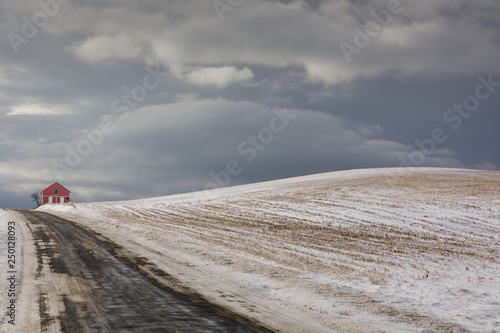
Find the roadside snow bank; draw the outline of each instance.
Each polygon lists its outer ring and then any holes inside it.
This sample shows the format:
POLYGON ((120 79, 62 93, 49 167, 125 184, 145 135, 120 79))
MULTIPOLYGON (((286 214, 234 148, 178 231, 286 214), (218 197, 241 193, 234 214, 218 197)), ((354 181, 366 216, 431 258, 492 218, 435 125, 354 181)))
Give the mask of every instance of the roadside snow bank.
POLYGON ((3 333, 18 332, 36 332, 40 331, 40 318, 38 314, 38 305, 36 301, 39 296, 34 285, 34 276, 37 265, 36 252, 35 254, 33 240, 25 225, 24 219, 14 212, 0 209, 0 237, 2 238, 0 242, 0 306, 2 310, 0 317, 0 328, 3 333))

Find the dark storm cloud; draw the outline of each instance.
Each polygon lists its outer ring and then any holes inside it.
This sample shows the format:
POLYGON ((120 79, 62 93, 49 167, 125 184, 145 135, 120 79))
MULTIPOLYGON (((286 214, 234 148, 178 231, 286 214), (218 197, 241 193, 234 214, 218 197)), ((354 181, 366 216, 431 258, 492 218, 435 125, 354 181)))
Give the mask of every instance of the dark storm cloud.
MULTIPOLYGON (((101 200, 110 200, 117 195, 111 189, 118 190, 127 198, 137 197, 137 193, 155 195, 210 188, 215 184, 223 186, 276 178, 280 175, 289 176, 355 167, 361 163, 368 167, 390 166, 399 163, 398 155, 407 156, 412 148, 396 142, 380 139, 367 139, 366 135, 372 128, 352 124, 341 117, 333 117, 317 111, 285 109, 271 109, 259 103, 235 102, 219 99, 215 100, 207 99, 197 100, 189 98, 169 105, 146 107, 130 115, 105 142, 97 147, 86 163, 64 176, 67 180, 86 188, 93 198, 97 194, 101 200), (227 166, 230 161, 236 161, 238 172, 227 179, 227 166), (97 179, 105 180, 104 185, 96 182, 88 183, 85 176, 87 172, 97 179), (111 185, 109 194, 105 189, 111 185), (276 114, 289 116, 283 118, 276 114)), ((451 156, 451 158, 429 158, 424 165, 430 166, 464 166, 451 156)))
POLYGON ((69 149, 75 151, 87 139, 82 131, 95 131, 106 117, 113 117, 113 130, 92 146, 92 152, 63 176, 65 184, 71 188, 76 201, 116 200, 191 191, 214 181, 211 175, 223 175, 229 161, 238 161, 241 171, 230 178, 230 185, 340 169, 400 165, 402 159, 415 161, 421 152, 417 142, 429 142, 435 128, 442 128, 447 136, 419 165, 481 168, 494 169, 500 165, 500 158, 497 154, 500 86, 454 129, 443 118, 447 110, 473 96, 480 76, 499 81, 498 60, 500 55, 498 1, 403 1, 385 26, 366 40, 366 23, 377 21, 374 13, 388 10, 389 1, 244 1, 224 13, 222 22, 211 1, 121 1, 61 2, 44 26, 31 36, 22 35, 37 16, 43 18, 43 8, 36 1, 2 1, 0 52, 0 198, 2 207, 30 207, 29 193, 59 179, 53 163, 65 163, 69 149), (273 107, 295 110, 298 116, 248 163, 238 147, 260 133, 274 116, 273 107), (144 78, 155 68, 161 72, 161 83, 153 89, 144 90, 144 78), (347 43, 357 48, 348 62, 340 43, 347 43), (12 46, 12 34, 24 38, 23 43, 12 46), (116 118, 126 107, 127 117, 116 118), (136 95, 145 90, 148 96, 136 95))

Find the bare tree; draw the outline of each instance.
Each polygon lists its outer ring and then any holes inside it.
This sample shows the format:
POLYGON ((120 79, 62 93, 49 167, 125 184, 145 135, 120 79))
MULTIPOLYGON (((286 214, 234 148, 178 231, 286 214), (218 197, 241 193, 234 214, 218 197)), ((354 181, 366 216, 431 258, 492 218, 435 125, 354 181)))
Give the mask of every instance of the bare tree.
POLYGON ((32 193, 31 196, 32 201, 37 203, 37 207, 38 207, 42 204, 40 192, 38 191, 36 191, 32 193))

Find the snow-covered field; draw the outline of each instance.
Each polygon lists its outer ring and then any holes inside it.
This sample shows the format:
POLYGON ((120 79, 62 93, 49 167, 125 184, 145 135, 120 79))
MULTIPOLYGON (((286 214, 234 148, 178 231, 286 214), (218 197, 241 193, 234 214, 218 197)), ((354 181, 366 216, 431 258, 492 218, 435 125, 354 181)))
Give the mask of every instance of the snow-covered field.
POLYGON ((39 209, 71 218, 101 233, 120 245, 145 257, 178 279, 187 287, 197 290, 207 298, 286 331, 413 332, 458 331, 500 332, 500 172, 429 168, 405 169, 392 168, 343 171, 187 194, 123 202, 44 206, 39 209))

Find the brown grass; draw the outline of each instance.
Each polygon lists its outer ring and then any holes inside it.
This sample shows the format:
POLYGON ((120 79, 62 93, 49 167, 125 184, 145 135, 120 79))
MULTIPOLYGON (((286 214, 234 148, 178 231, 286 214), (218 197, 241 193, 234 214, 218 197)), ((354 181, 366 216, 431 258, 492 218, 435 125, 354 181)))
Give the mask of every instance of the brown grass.
POLYGON ((107 217, 127 224, 144 226, 154 231, 158 236, 171 233, 202 244, 210 248, 220 248, 255 259, 267 260, 294 269, 353 276, 357 278, 368 277, 372 283, 381 284, 389 275, 388 271, 366 266, 373 263, 381 267, 400 267, 408 262, 451 260, 480 260, 498 264, 500 253, 498 244, 493 236, 499 232, 500 213, 498 209, 500 181, 499 173, 487 172, 448 174, 423 173, 419 172, 388 177, 382 176, 343 180, 322 180, 286 186, 281 193, 264 191, 251 197, 240 196, 219 201, 213 200, 204 203, 188 204, 177 207, 166 202, 153 209, 146 210, 136 206, 134 213, 117 209, 109 212, 107 217))

